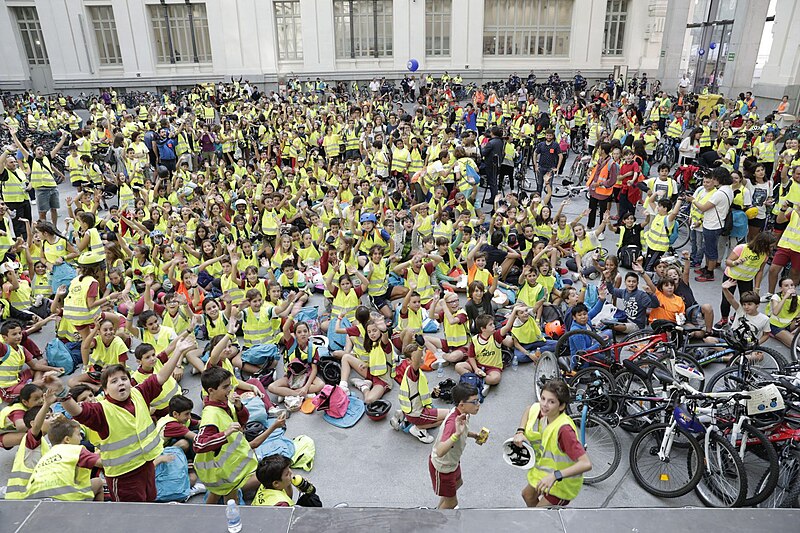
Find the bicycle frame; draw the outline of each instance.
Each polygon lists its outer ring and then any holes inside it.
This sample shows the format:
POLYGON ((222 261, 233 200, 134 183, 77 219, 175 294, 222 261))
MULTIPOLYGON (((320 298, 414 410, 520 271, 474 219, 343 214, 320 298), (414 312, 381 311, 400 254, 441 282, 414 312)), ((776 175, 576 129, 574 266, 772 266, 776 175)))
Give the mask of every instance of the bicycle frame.
MULTIPOLYGON (((572 358, 609 370, 615 365, 620 365, 620 350, 625 347, 640 343, 646 339, 650 340, 642 347, 636 350, 633 355, 629 359, 636 362, 643 354, 659 344, 669 342, 669 338, 667 333, 658 333, 643 339, 639 339, 626 342, 614 343, 605 348, 601 348, 576 355, 572 358), (605 361, 605 357, 600 361, 592 356, 612 351, 614 362, 610 364, 605 361)), ((570 370, 575 371, 574 360, 570 370)))

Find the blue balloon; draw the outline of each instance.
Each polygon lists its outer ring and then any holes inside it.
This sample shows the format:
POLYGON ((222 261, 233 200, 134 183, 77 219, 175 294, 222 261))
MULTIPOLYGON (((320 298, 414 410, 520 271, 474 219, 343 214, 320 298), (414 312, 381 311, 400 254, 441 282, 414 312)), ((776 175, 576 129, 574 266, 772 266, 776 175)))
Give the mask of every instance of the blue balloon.
POLYGON ((700 49, 698 52, 699 55, 702 56, 705 54, 705 50, 704 49, 700 49))
POLYGON ((415 59, 410 59, 407 63, 407 69, 412 72, 416 72, 418 70, 419 66, 419 62, 415 59))
POLYGON ((716 43, 714 42, 712 42, 709 44, 709 48, 712 50, 716 48, 716 43))

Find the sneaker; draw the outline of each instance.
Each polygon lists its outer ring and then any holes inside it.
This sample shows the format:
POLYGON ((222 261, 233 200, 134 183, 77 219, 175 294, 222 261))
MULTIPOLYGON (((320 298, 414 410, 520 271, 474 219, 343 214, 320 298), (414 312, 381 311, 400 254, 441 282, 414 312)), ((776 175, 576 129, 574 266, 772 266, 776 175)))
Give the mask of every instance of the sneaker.
POLYGON ((340 381, 339 386, 341 388, 345 391, 345 393, 349 395, 350 392, 348 384, 346 381, 340 381))
POLYGON ((350 384, 357 389, 362 391, 371 389, 372 383, 361 378, 355 377, 350 379, 350 384))
POLYGON ((720 331, 722 330, 728 325, 729 321, 728 317, 722 317, 715 325, 714 323, 713 330, 716 331, 720 331))
POLYGON ((205 493, 207 489, 205 485, 201 482, 198 481, 191 487, 190 492, 190 497, 205 493))
POLYGON ((761 303, 766 303, 770 301, 773 294, 768 292, 763 296, 761 298, 761 303))
POLYGON ((605 240, 605 236, 604 233, 602 233, 597 237, 599 242, 605 240))
POLYGON ((410 429, 409 433, 414 436, 423 443, 428 444, 432 443, 434 441, 434 437, 425 431, 427 430, 416 428, 418 427, 414 426, 410 429))
POLYGON ((392 415, 389 421, 392 428, 396 431, 400 431, 402 422, 404 417, 401 409, 396 409, 392 415))
POLYGON ((484 384, 482 391, 482 395, 485 397, 486 397, 490 389, 491 385, 487 384, 484 384))
POLYGON ((702 273, 698 276, 695 277, 695 280, 699 282, 711 282, 715 281, 715 280, 713 272, 705 271, 707 272, 702 273))

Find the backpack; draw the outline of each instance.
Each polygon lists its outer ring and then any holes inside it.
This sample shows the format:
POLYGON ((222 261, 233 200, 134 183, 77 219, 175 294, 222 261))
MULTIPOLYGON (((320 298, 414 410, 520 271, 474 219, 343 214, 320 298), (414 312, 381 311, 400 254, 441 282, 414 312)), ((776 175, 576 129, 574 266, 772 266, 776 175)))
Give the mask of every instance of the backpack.
POLYGON ((188 462, 183 450, 177 447, 172 446, 164 448, 162 455, 169 454, 174 456, 174 460, 170 462, 166 462, 158 464, 155 469, 155 481, 157 492, 156 501, 161 502, 182 502, 187 500, 190 495, 190 482, 188 474, 188 462))
POLYGON ((245 350, 241 354, 242 360, 247 363, 258 366, 262 366, 269 361, 275 361, 278 357, 278 352, 277 345, 270 343, 266 343, 262 344, 257 344, 245 350))
POLYGON ((730 236, 737 239, 742 239, 747 236, 749 229, 748 218, 744 211, 740 209, 730 209, 732 221, 732 226, 730 236))
POLYGON ((74 372, 76 365, 73 357, 70 351, 62 341, 57 338, 52 338, 46 346, 46 355, 47 365, 64 369, 66 376, 74 372))
POLYGON ((315 444, 312 438, 306 435, 299 435, 293 439, 295 447, 295 452, 292 458, 291 468, 299 468, 309 472, 313 467, 313 463, 315 455, 315 444))
POLYGON ((262 423, 265 427, 269 427, 269 418, 264 401, 264 400, 256 396, 248 398, 242 402, 245 408, 248 410, 249 416, 248 420, 262 423))
POLYGON ((462 375, 459 380, 459 384, 464 384, 471 385, 477 388, 478 392, 479 400, 483 404, 484 398, 483 391, 484 383, 484 379, 474 373, 470 372, 462 375))
POLYGON ((676 219, 672 224, 669 234, 668 240, 670 245, 673 245, 677 240, 679 236, 679 224, 676 219))
POLYGON ((327 413, 322 416, 324 420, 334 426, 342 428, 349 428, 356 424, 363 416, 365 412, 365 405, 362 399, 355 396, 349 396, 349 402, 346 411, 342 417, 336 418, 327 413))
POLYGON ((341 418, 345 416, 349 404, 352 398, 340 387, 331 385, 325 385, 321 391, 313 399, 313 403, 317 410, 321 411, 325 411, 328 416, 335 418, 341 418))
MULTIPOLYGON (((729 200, 728 208, 729 206, 728 212, 724 221, 720 221, 722 227, 721 236, 730 236, 733 228, 733 213, 732 204, 733 198, 728 198, 728 194, 722 191, 729 200)), ((716 209, 716 206, 713 208, 716 209)), ((719 219, 718 212, 717 214, 719 219)))
POLYGON ((632 269, 632 266, 641 253, 641 250, 635 246, 629 245, 618 249, 617 255, 620 260, 620 264, 623 268, 628 269, 632 269))

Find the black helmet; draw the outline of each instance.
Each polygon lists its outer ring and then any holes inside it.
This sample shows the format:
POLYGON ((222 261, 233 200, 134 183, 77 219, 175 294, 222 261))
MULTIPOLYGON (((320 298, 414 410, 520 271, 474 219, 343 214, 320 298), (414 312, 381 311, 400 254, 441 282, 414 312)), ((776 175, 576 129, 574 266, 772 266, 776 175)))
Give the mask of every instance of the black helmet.
POLYGON ((456 386, 456 382, 451 378, 447 378, 447 379, 440 381, 438 385, 434 389, 431 393, 433 397, 449 403, 452 401, 451 393, 452 389, 456 386))
POLYGON ((245 427, 245 437, 248 442, 253 440, 266 430, 265 426, 259 421, 252 420, 247 423, 245 427))
POLYGON ((370 403, 366 407, 366 413, 369 418, 374 421, 379 421, 383 419, 387 416, 391 409, 392 404, 387 400, 380 399, 370 403))
POLYGON ((326 384, 337 386, 341 380, 341 366, 339 361, 331 358, 325 358, 320 360, 318 365, 321 377, 326 384))

